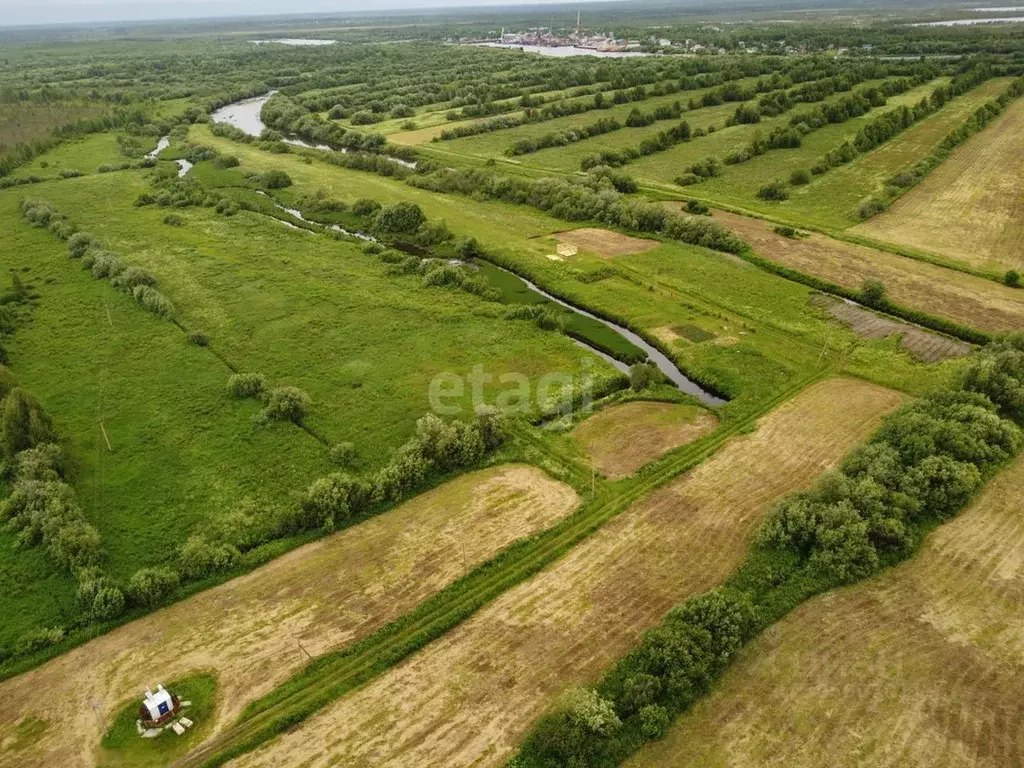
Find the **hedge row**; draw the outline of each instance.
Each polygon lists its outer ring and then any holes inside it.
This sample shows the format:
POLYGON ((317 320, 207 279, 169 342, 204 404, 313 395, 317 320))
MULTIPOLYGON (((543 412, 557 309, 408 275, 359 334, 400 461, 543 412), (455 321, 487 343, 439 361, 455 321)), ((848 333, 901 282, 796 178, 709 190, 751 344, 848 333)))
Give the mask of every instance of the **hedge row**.
POLYGON ((611 118, 602 118, 589 125, 549 133, 535 139, 526 138, 518 140, 507 149, 505 154, 509 156, 516 156, 533 153, 547 148, 563 146, 597 136, 620 130, 622 126, 619 122, 611 118))
POLYGON ((482 170, 441 169, 428 174, 417 174, 407 180, 410 185, 440 193, 456 193, 529 205, 569 221, 595 221, 633 231, 656 233, 684 242, 730 253, 738 253, 746 247, 742 240, 716 222, 704 217, 672 213, 660 204, 626 197, 612 188, 605 188, 600 178, 590 177, 572 180, 556 178, 531 179, 505 176, 482 170))
MULTIPOLYGON (((903 306, 883 298, 871 304, 871 308, 905 320, 925 328, 958 338, 973 344, 983 345, 989 343, 992 337, 985 333, 944 318, 937 317, 920 310, 903 306)), ((762 257, 748 249, 738 254, 743 259, 769 272, 818 290, 863 304, 863 296, 861 292, 793 269, 762 257)))
POLYGON ((575 692, 538 723, 509 764, 513 768, 546 768, 569 765, 616 766, 650 740, 664 736, 672 720, 704 695, 746 642, 811 596, 843 584, 855 582, 913 554, 928 530, 962 510, 988 477, 1020 451, 1022 432, 1008 417, 1024 415, 1024 336, 1017 336, 979 355, 963 388, 927 396, 892 413, 868 443, 849 454, 840 469, 824 475, 810 491, 798 493, 777 504, 761 528, 743 565, 720 588, 671 609, 660 626, 646 632, 638 647, 611 669, 594 688, 575 692))
POLYGON ((884 192, 862 203, 859 211, 861 218, 867 219, 886 209, 897 199, 919 183, 946 159, 952 151, 982 130, 993 120, 1001 114, 1012 101, 1024 94, 1024 77, 1019 77, 994 101, 988 102, 979 108, 959 126, 948 134, 933 152, 921 159, 910 168, 894 175, 888 181, 884 192))
POLYGON ((69 259, 79 259, 83 267, 89 270, 95 279, 109 279, 113 287, 133 297, 140 306, 149 311, 166 318, 173 318, 174 308, 170 301, 154 288, 157 279, 145 269, 127 266, 120 257, 113 253, 103 250, 97 240, 89 234, 80 231, 61 213, 46 201, 27 199, 21 202, 22 213, 27 220, 37 226, 47 228, 57 236, 67 241, 69 259))

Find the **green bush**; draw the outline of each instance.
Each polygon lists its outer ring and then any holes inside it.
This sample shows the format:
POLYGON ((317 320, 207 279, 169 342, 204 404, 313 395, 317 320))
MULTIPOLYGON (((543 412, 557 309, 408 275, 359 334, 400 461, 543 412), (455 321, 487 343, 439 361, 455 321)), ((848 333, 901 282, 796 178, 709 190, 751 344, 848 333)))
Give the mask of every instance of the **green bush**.
POLYGON ((380 210, 382 206, 374 200, 367 198, 360 198, 353 203, 352 210, 354 214, 361 216, 368 216, 373 214, 380 210))
POLYGON ((111 279, 111 285, 119 290, 129 293, 133 292, 136 286, 154 286, 157 282, 155 276, 146 270, 138 267, 128 267, 111 279))
POLYGON ((137 285, 132 290, 132 294, 136 301, 146 310, 163 317, 170 318, 174 312, 174 308, 170 301, 163 296, 160 292, 148 285, 137 285))
POLYGON ((330 458, 333 463, 339 466, 348 467, 354 464, 358 457, 358 453, 354 444, 350 442, 341 442, 331 447, 330 454, 330 458))
POLYGON ((757 197, 767 201, 783 201, 789 198, 789 194, 782 181, 777 180, 762 186, 757 193, 757 197))
POLYGON ((418 205, 407 201, 391 204, 382 207, 376 214, 374 220, 374 228, 385 234, 399 234, 410 235, 417 232, 427 219, 418 205))
POLYGON ((262 374, 254 373, 239 373, 231 376, 227 383, 227 390, 229 395, 238 398, 254 398, 260 396, 264 391, 266 380, 262 374))
POLYGON ((877 280, 873 280, 869 279, 864 281, 859 294, 862 302, 868 306, 875 307, 882 305, 886 297, 886 290, 884 284, 877 280))
POLYGON ((239 551, 232 544, 216 543, 210 542, 203 534, 192 534, 178 552, 178 561, 182 575, 189 579, 200 579, 210 575, 228 570, 236 564, 240 556, 239 551))
POLYGON ((1010 287, 1017 288, 1021 287, 1021 274, 1015 270, 1010 270, 1006 272, 1003 282, 1010 287))
POLYGON ((639 363, 631 366, 629 373, 630 381, 630 386, 633 391, 643 391, 659 381, 661 376, 659 369, 653 363, 639 363))
POLYGON ((694 215, 705 215, 709 214, 709 207, 702 201, 692 199, 687 201, 686 208, 687 212, 694 215))
POLYGON ((185 225, 185 220, 181 215, 170 213, 161 218, 164 224, 171 226, 181 227, 185 225))
POLYGON ((209 339, 207 335, 201 331, 196 330, 189 332, 187 339, 188 343, 200 347, 207 347, 209 343, 209 339))
POLYGON ((5 457, 9 460, 13 459, 19 452, 33 448, 43 443, 52 443, 56 437, 50 419, 33 396, 18 386, 9 391, 2 403, 0 414, 0 439, 5 457))
POLYGON ((283 386, 269 390, 266 406, 261 415, 262 419, 266 421, 290 421, 300 425, 308 411, 311 401, 308 395, 296 387, 290 386, 283 386))
POLYGON ((1005 416, 1024 424, 1024 334, 1017 333, 1000 338, 976 352, 965 375, 964 388, 968 391, 978 393, 988 397, 1005 416))
POLYGON ((67 246, 69 257, 74 259, 81 258, 88 249, 99 245, 98 241, 92 236, 83 232, 78 232, 69 237, 67 242, 67 246))
POLYGON ((19 655, 27 655, 44 649, 62 641, 66 634, 64 629, 59 627, 52 628, 42 628, 26 633, 19 638, 15 647, 15 653, 19 655))
POLYGON ((796 186, 809 184, 811 180, 811 175, 809 171, 801 168, 793 170, 790 176, 790 184, 796 186))
POLYGON ((92 276, 97 279, 110 278, 115 277, 125 270, 126 266, 120 258, 114 254, 104 251, 95 254, 91 269, 92 276))
POLYGON ((133 574, 128 584, 127 593, 133 603, 152 608, 165 601, 178 586, 180 578, 177 572, 167 567, 141 568, 133 574))

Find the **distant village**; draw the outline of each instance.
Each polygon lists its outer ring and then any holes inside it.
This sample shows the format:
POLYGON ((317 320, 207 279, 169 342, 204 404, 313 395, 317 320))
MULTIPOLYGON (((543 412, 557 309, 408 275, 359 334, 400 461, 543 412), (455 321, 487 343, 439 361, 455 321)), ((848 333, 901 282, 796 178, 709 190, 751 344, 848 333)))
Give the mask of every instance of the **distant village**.
MULTIPOLYGON (((694 39, 674 40, 652 36, 643 40, 615 38, 611 33, 591 33, 582 29, 580 16, 578 14, 576 27, 568 32, 561 31, 557 33, 548 27, 533 27, 523 31, 510 31, 503 29, 487 37, 470 40, 462 39, 463 43, 513 46, 572 47, 591 50, 602 53, 659 53, 681 55, 688 55, 737 53, 787 55, 796 55, 808 53, 807 47, 787 45, 786 40, 778 40, 762 46, 737 41, 735 49, 729 51, 725 48, 704 44, 694 39)), ((847 48, 829 48, 834 55, 842 55, 848 52, 847 48)), ((722 32, 720 28, 711 26, 707 29, 712 32, 722 32)), ((871 45, 864 45, 865 50, 871 50, 871 45)))

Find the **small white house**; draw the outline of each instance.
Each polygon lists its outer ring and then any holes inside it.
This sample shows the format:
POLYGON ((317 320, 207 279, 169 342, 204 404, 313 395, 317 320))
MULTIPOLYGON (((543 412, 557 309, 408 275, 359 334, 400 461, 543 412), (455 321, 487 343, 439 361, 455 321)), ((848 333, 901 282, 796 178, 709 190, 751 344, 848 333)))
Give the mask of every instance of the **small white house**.
POLYGON ((152 692, 148 687, 145 691, 145 697, 139 711, 143 723, 148 727, 158 726, 173 718, 180 708, 179 699, 158 684, 156 692, 152 692))

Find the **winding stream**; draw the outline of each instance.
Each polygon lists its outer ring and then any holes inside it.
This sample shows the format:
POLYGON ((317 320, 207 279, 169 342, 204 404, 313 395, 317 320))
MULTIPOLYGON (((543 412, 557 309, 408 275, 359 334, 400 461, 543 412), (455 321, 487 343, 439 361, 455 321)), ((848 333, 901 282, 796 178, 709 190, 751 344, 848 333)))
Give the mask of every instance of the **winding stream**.
MULTIPOLYGON (((727 401, 700 387, 697 383, 686 377, 668 357, 633 331, 591 313, 550 294, 519 275, 514 275, 531 290, 553 302, 572 311, 597 321, 611 329, 647 354, 649 362, 653 362, 669 380, 682 391, 695 397, 710 407, 724 405, 727 401)), ((599 350, 594 349, 580 340, 576 341, 591 350, 623 372, 628 372, 629 366, 599 350)), ((508 270, 502 270, 511 274, 508 270)))
MULTIPOLYGON (((532 291, 563 307, 599 322, 611 329, 647 354, 649 360, 676 386, 683 392, 693 396, 710 407, 719 406, 728 402, 706 390, 684 375, 668 357, 631 330, 592 314, 552 295, 522 277, 515 275, 532 291)), ((272 91, 266 94, 226 105, 215 111, 211 116, 214 122, 228 123, 253 136, 260 136, 265 126, 260 117, 262 107, 276 91, 272 91)), ((288 208, 271 199, 275 207, 306 223, 375 243, 375 238, 366 234, 348 231, 337 225, 326 225, 305 219, 299 210, 288 208)), ((608 362, 621 371, 628 372, 629 366, 580 340, 573 339, 578 343, 608 362)), ((310 148, 330 150, 332 148, 321 145, 315 146, 296 139, 285 139, 289 143, 310 148)), ((396 162, 414 167, 414 165, 392 158, 396 162)), ((183 176, 187 169, 178 174, 183 176)), ((259 194, 267 195, 260 190, 259 194)))
MULTIPOLYGON (((275 90, 260 96, 243 100, 226 105, 214 111, 211 115, 212 122, 229 124, 254 137, 259 137, 266 128, 261 118, 261 109, 277 91, 275 90)), ((310 149, 347 153, 346 149, 335 150, 330 146, 323 144, 311 144, 297 137, 291 136, 282 139, 285 143, 310 149)), ((395 163, 410 168, 416 168, 416 163, 392 157, 383 156, 395 163)))
MULTIPOLYGON (((157 147, 153 150, 144 156, 148 158, 156 158, 162 152, 170 146, 170 136, 161 136, 158 141, 157 147)), ((184 159, 175 160, 179 167, 178 178, 185 176, 194 165, 189 161, 184 159)))

